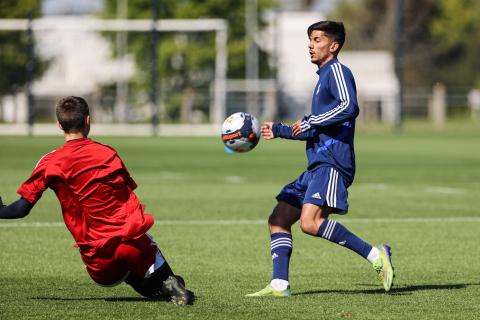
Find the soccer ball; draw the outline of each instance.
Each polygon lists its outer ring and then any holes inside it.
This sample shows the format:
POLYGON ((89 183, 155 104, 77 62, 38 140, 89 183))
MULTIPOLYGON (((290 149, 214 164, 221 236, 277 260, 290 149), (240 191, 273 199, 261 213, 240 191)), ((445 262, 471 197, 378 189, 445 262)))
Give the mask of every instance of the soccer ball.
POLYGON ((242 112, 238 112, 227 117, 223 123, 222 128, 221 137, 227 151, 239 153, 247 152, 253 149, 258 143, 260 136, 259 124, 255 117, 248 113, 242 112))

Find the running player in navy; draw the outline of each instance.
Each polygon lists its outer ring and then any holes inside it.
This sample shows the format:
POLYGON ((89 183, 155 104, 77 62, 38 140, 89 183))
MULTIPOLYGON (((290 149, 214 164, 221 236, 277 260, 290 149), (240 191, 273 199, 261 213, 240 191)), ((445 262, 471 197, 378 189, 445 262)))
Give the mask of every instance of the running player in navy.
POLYGON ((355 82, 351 71, 337 60, 337 56, 344 43, 345 37, 345 30, 342 23, 330 21, 322 21, 311 25, 308 29, 310 61, 318 66, 319 80, 313 93, 311 113, 289 126, 279 123, 267 122, 262 125, 262 135, 266 140, 280 138, 306 141, 306 152, 308 160, 308 168, 294 181, 286 185, 276 197, 278 202, 268 220, 271 237, 271 250, 273 270, 271 283, 260 291, 246 296, 291 296, 290 288, 288 280, 289 262, 293 246, 291 231, 291 226, 299 220, 303 232, 316 237, 320 237, 350 249, 357 253, 370 262, 382 281, 385 290, 389 291, 392 285, 394 275, 390 255, 390 247, 386 245, 374 247, 358 237, 337 221, 329 218, 330 213, 345 214, 348 209, 347 199, 348 195, 347 189, 353 182, 355 171, 354 136, 355 120, 359 113, 355 82))

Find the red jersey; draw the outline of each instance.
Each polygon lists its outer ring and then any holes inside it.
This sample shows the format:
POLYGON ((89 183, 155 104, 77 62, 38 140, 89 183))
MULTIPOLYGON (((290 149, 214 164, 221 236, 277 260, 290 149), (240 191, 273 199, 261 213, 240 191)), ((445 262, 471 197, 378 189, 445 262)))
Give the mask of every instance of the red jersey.
POLYGON ((50 188, 54 191, 60 202, 64 221, 80 249, 82 255, 93 256, 95 252, 113 240, 118 241, 127 238, 137 238, 143 235, 153 224, 153 217, 149 214, 144 214, 144 206, 140 204, 139 200, 133 191, 137 186, 114 149, 87 138, 68 141, 60 148, 49 153, 40 159, 29 179, 24 182, 17 192, 21 196, 32 204, 36 203, 41 197, 44 190, 50 188))

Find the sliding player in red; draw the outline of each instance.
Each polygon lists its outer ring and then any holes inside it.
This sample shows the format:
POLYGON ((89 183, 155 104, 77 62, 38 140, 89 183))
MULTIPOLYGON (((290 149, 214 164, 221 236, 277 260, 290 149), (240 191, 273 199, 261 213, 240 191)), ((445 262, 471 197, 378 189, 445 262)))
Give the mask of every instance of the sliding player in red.
POLYGON ((47 154, 39 160, 30 178, 23 183, 17 191, 21 198, 8 206, 3 205, 0 197, 0 218, 11 219, 26 217, 48 187, 55 192, 61 205, 64 222, 75 240, 88 273, 97 284, 104 286, 114 286, 125 281, 139 293, 148 298, 163 298, 179 305, 186 305, 193 302, 194 296, 192 292, 186 289, 182 278, 174 274, 154 241, 147 233, 154 223, 152 215, 144 213, 145 206, 141 204, 133 191, 137 186, 116 151, 112 148, 87 138, 90 128, 90 120, 88 104, 83 98, 71 96, 62 99, 57 103, 56 114, 59 126, 64 132, 66 142, 62 147, 47 154))

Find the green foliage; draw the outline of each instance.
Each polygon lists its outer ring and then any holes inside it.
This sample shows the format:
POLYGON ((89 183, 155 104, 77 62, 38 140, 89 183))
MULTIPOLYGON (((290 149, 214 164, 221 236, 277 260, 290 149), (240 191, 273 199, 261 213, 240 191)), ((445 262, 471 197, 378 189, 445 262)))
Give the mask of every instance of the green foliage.
POLYGON ((334 20, 343 21, 346 29, 346 38, 345 49, 361 50, 388 49, 391 45, 389 38, 391 31, 389 15, 384 13, 388 12, 389 5, 387 1, 381 0, 365 0, 361 1, 341 0, 330 18, 334 20))
MULTIPOLYGON (((245 1, 204 0, 199 1, 187 0, 161 0, 160 5, 160 18, 170 19, 218 18, 227 20, 229 27, 228 41, 229 59, 228 63, 229 77, 234 78, 240 78, 244 76, 245 52, 245 1)), ((168 62, 172 51, 185 55, 188 60, 196 63, 195 68, 204 68, 204 64, 211 67, 215 53, 213 39, 205 42, 205 38, 194 35, 188 35, 188 45, 181 49, 167 34, 161 34, 161 47, 172 47, 172 49, 166 49, 167 58, 161 62, 168 62), (204 53, 200 53, 200 57, 190 57, 198 54, 198 48, 206 46, 204 53)), ((128 5, 128 19, 152 19, 152 0, 129 0, 128 5)), ((116 18, 116 0, 105 0, 104 18, 116 18)), ((144 58, 147 51, 139 51, 149 47, 149 43, 145 43, 142 47, 137 46, 131 51, 136 54, 138 63, 143 67, 149 60, 144 58)), ((266 10, 276 8, 276 0, 258 0, 259 16, 266 10)), ((266 61, 261 62, 262 74, 268 74, 269 70, 266 61)), ((148 42, 150 38, 145 38, 141 42, 148 42)))
MULTIPOLYGON (((25 31, 17 32, 0 32, 0 96, 7 94, 11 94, 21 89, 26 82, 26 70, 25 66, 28 62, 27 47, 27 36, 25 31)), ((40 0, 2 0, 0 3, 0 18, 23 19, 30 17, 34 18, 40 15, 40 0)), ((38 56, 34 56, 34 77, 39 77, 46 66, 46 62, 41 60, 38 56)))
POLYGON ((0 18, 19 19, 23 19, 28 18, 29 14, 33 17, 38 17, 40 14, 40 0, 2 0, 0 3, 0 18))
MULTIPOLYGON (((473 86, 480 83, 480 63, 478 57, 480 49, 480 2, 473 0, 430 0, 424 1, 404 0, 404 28, 402 35, 404 43, 405 63, 405 81, 407 86, 428 85, 441 81, 448 86, 473 86)), ((394 20, 396 12, 395 1, 371 0, 354 1, 350 0, 343 0, 338 7, 332 17, 344 21, 347 29, 347 38, 346 47, 355 50, 388 49, 392 50, 394 46, 394 20)))
POLYGON ((473 32, 478 31, 478 24, 480 21, 480 5, 478 1, 460 0, 443 0, 438 1, 437 10, 437 14, 431 19, 431 27, 432 35, 438 39, 435 40, 443 40, 439 43, 439 47, 447 50, 460 44, 466 44, 472 40, 473 40, 470 36, 473 32))
POLYGON ((453 84, 467 84, 480 86, 480 62, 478 58, 480 50, 480 2, 473 0, 442 0, 437 2, 436 14, 431 20, 430 27, 433 43, 437 43, 434 59, 435 63, 443 70, 436 73, 440 81, 453 84))
MULTIPOLYGON (((199 32, 177 33, 159 33, 159 58, 157 68, 162 80, 162 98, 166 105, 166 109, 173 111, 166 118, 174 118, 174 114, 180 114, 176 109, 185 107, 186 103, 181 95, 185 95, 185 91, 194 89, 193 95, 209 95, 211 81, 214 77, 215 53, 215 34, 211 32, 199 32)), ((200 1, 184 0, 162 0, 159 19, 182 19, 217 18, 226 19, 228 24, 228 78, 243 78, 245 71, 245 10, 244 1, 205 0, 200 1)), ((150 33, 139 34, 129 33, 128 38, 129 51, 135 55, 139 73, 136 77, 135 84, 143 90, 147 90, 150 85, 149 71, 150 67, 150 33)), ((128 19, 152 19, 152 0, 133 0, 128 2, 128 19)), ((105 0, 104 18, 116 18, 116 0, 105 0)), ((272 71, 268 66, 266 53, 260 53, 260 76, 269 76, 272 71)), ((275 0, 259 0, 259 17, 264 10, 275 7, 275 0)), ((208 105, 200 99, 194 99, 194 109, 202 109, 205 113, 208 105)))

